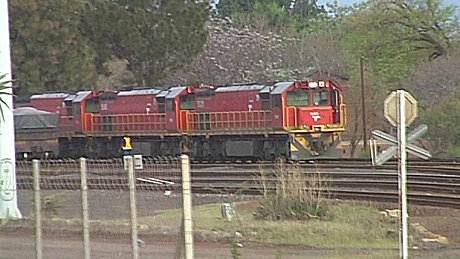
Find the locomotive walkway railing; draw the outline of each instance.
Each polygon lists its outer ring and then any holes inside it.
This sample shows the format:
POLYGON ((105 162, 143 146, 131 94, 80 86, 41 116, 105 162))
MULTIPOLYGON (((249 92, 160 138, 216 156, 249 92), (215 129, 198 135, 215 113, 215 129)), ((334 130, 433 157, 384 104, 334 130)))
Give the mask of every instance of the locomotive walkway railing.
POLYGON ((188 120, 187 129, 191 131, 196 131, 226 129, 235 129, 260 128, 269 127, 271 123, 271 111, 238 111, 234 112, 220 112, 198 113, 188 113, 188 120))
POLYGON ((146 131, 150 132, 155 131, 161 131, 165 130, 166 123, 165 122, 165 114, 155 113, 150 114, 134 114, 112 115, 91 115, 91 123, 88 130, 91 132, 118 132, 135 131, 137 132, 142 131, 146 131))

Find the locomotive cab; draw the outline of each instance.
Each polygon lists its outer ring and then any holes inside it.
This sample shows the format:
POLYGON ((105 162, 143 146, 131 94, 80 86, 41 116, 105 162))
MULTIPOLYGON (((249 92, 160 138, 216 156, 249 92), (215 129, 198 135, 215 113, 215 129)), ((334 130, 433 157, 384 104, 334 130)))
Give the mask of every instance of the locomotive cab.
POLYGON ((285 96, 286 108, 285 109, 286 122, 285 126, 291 134, 292 143, 291 150, 295 157, 300 157, 322 155, 326 154, 330 151, 335 151, 334 157, 338 154, 336 147, 339 141, 340 132, 344 131, 344 117, 345 107, 342 100, 341 89, 334 85, 332 81, 312 81, 308 82, 295 82, 292 88, 288 89, 285 96))

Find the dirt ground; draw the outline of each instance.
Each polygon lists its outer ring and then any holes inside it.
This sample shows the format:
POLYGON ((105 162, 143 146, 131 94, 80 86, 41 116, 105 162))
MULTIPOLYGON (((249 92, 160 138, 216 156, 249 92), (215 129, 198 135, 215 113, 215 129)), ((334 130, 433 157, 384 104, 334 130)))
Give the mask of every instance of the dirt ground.
MULTIPOLYGON (((460 248, 460 210, 456 209, 436 207, 426 206, 417 206, 409 204, 408 210, 409 218, 409 224, 418 223, 422 225, 426 228, 431 232, 439 235, 444 236, 448 239, 449 243, 452 247, 460 248)), ((397 204, 381 203, 376 203, 375 205, 382 210, 389 209, 396 209, 398 205, 397 204)), ((460 253, 458 257, 460 259, 460 253)))
MULTIPOLYGON (((433 233, 444 236, 449 240, 449 245, 438 245, 434 244, 420 245, 417 250, 410 249, 410 258, 460 258, 460 210, 453 209, 410 205, 409 209, 410 223, 419 223, 433 233)), ((318 249, 302 246, 272 245, 245 243, 241 249, 241 258, 335 258, 398 258, 399 250, 385 250, 375 251, 364 249, 318 249)), ((0 229, 0 259, 18 259, 35 257, 35 241, 32 227, 27 229, 0 229)), ((83 258, 81 234, 77 233, 55 232, 44 231, 43 252, 43 258, 57 259, 66 258, 83 258)), ((108 220, 129 216, 126 207, 119 204, 129 204, 125 193, 114 191, 93 192, 90 196, 90 219, 108 220)), ((91 252, 92 258, 131 258, 131 246, 130 236, 125 234, 101 235, 91 232, 91 252)), ((141 258, 174 258, 177 244, 177 236, 140 236, 142 243, 139 249, 141 258)), ((177 208, 181 203, 181 195, 166 197, 162 194, 138 193, 138 215, 146 215, 157 209, 177 208)), ((232 258, 230 243, 206 242, 195 238, 195 258, 232 258)), ((80 215, 79 202, 79 192, 67 192, 65 196, 65 205, 57 208, 59 215, 68 217, 80 215)), ((19 195, 19 207, 24 215, 30 217, 32 209, 32 197, 30 191, 22 191, 19 195)), ((194 196, 192 201, 195 205, 199 204, 225 202, 231 198, 216 195, 214 196, 194 196)), ((375 204, 381 209, 395 209, 397 204, 375 204)), ((48 196, 55 195, 49 191, 48 196)))

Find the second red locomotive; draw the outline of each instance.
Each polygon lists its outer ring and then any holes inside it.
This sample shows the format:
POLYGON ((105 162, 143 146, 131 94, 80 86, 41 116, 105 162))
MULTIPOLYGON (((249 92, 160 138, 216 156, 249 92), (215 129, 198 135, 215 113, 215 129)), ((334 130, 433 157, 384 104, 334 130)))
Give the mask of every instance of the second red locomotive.
MULTIPOLYGON (((120 155, 120 146, 124 136, 130 135, 135 154, 147 156, 175 156, 187 151, 194 160, 234 160, 238 159, 271 160, 281 156, 290 159, 301 159, 333 152, 340 139, 340 133, 345 130, 345 117, 346 107, 343 100, 343 88, 334 80, 319 80, 317 81, 291 81, 265 85, 257 84, 247 84, 224 86, 180 86, 163 89, 150 88, 119 91, 81 91, 75 94, 48 94, 32 96, 29 106, 45 111, 59 114, 59 123, 56 127, 57 147, 51 154, 60 157, 84 157, 99 158, 116 157, 120 155)), ((18 155, 32 152, 22 145, 18 155)), ((21 129, 16 129, 19 137, 21 129)))

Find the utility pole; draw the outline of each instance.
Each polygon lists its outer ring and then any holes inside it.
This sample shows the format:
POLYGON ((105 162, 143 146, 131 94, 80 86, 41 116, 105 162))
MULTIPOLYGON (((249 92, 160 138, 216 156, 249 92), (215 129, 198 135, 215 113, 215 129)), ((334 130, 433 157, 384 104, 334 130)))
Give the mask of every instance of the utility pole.
MULTIPOLYGON (((12 89, 10 87, 2 91, 4 93, 0 97, 5 103, 0 102, 0 106, 3 112, 3 119, 0 118, 0 219, 14 219, 23 218, 17 206, 16 173, 15 143, 14 128, 13 105, 12 89)), ((9 25, 8 4, 8 0, 0 0, 0 74, 5 76, 7 82, 11 81, 11 69, 9 25)), ((11 83, 7 83, 6 86, 11 86, 11 83)))
POLYGON ((366 151, 368 149, 367 140, 367 133, 366 118, 366 114, 365 95, 364 76, 364 57, 361 57, 360 60, 360 66, 361 86, 361 92, 362 112, 362 116, 363 136, 363 147, 366 151))

